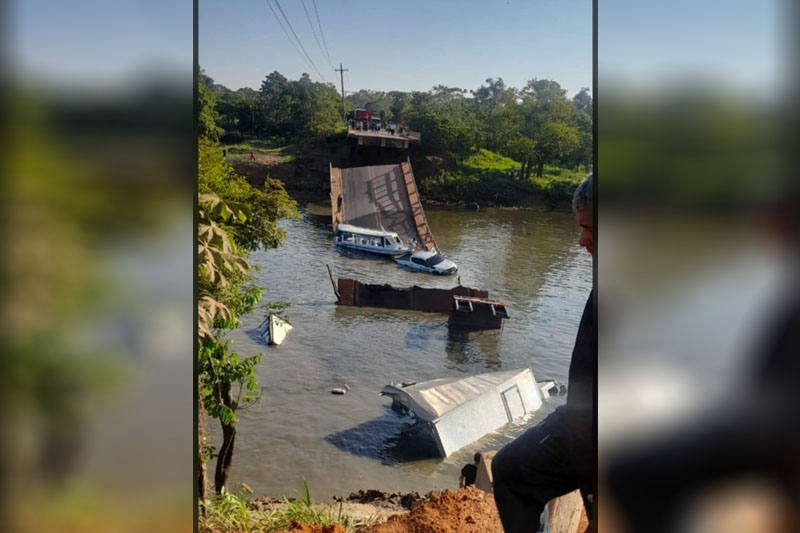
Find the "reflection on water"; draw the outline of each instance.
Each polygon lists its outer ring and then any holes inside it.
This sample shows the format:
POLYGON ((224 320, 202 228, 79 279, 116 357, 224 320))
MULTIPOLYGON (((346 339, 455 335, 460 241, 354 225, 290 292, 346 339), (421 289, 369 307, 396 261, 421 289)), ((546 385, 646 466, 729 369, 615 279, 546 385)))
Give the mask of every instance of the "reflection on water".
POLYGON ((414 431, 413 420, 410 416, 401 417, 387 406, 386 412, 382 417, 371 420, 340 432, 327 436, 326 440, 341 450, 356 455, 370 459, 378 460, 385 465, 392 465, 414 461, 438 458, 438 452, 434 441, 428 436, 421 436, 414 431))
POLYGON ((389 259, 339 251, 333 246, 329 211, 304 212, 304 219, 283 223, 288 236, 283 248, 252 254, 251 261, 261 267, 257 280, 264 289, 264 301, 284 301, 292 304, 285 312, 295 328, 280 347, 265 347, 254 333, 264 317, 265 308, 241 318, 241 327, 230 336, 240 354, 264 353, 263 363, 257 370, 264 399, 241 414, 230 486, 246 482, 261 496, 296 496, 306 478, 316 499, 368 488, 402 491, 457 487, 459 471, 475 451, 496 449, 550 412, 563 398, 553 399, 527 420, 487 436, 445 459, 433 458, 399 437, 410 420, 387 409, 392 401, 378 393, 389 382, 418 381, 530 366, 537 379, 556 379, 566 384, 569 359, 583 306, 591 286, 591 257, 577 245, 578 232, 571 213, 517 210, 468 211, 427 207, 425 213, 443 255, 458 264, 462 285, 484 289, 507 304, 511 318, 506 321, 502 332, 448 332, 446 315, 410 311, 336 306, 326 263, 337 276, 354 278, 367 283, 450 288, 458 282, 455 276, 441 277, 400 269, 389 259), (331 388, 349 386, 346 396, 332 395, 331 388))
POLYGON ((498 347, 502 331, 497 330, 479 331, 469 331, 457 329, 453 329, 448 331, 448 338, 445 348, 448 361, 455 369, 475 364, 483 363, 487 371, 499 369, 501 365, 498 347))

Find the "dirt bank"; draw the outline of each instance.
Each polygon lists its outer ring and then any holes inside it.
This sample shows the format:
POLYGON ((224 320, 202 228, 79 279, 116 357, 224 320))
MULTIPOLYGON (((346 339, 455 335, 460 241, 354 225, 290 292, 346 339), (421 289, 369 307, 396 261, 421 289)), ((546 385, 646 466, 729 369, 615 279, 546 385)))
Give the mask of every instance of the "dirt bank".
MULTIPOLYGON (((332 503, 315 505, 315 509, 323 513, 328 507, 338 511, 340 504, 344 515, 348 516, 352 526, 347 530, 341 526, 326 526, 294 522, 286 533, 344 533, 348 531, 362 533, 410 533, 503 532, 492 494, 470 487, 459 491, 431 492, 424 496, 415 493, 388 493, 376 490, 359 491, 332 503)), ((255 508, 261 511, 278 510, 284 500, 260 499, 253 502, 255 508)))
MULTIPOLYGON (((338 498, 331 502, 313 505, 314 512, 321 516, 346 516, 348 526, 311 524, 296 522, 279 533, 454 533, 503 532, 493 495, 472 486, 458 491, 433 491, 423 496, 415 492, 407 493, 392 493, 375 490, 362 490, 351 494, 346 498, 338 498)), ((250 508, 262 516, 279 515, 288 501, 284 499, 262 498, 251 501, 250 508)), ((550 515, 563 531, 589 533, 588 522, 584 512, 579 520, 561 520, 555 515, 550 515)), ((565 517, 573 513, 574 509, 567 505, 565 517)))
POLYGON ((386 522, 363 529, 364 533, 439 533, 502 532, 502 527, 492 495, 472 486, 458 491, 446 491, 431 496, 429 500, 417 506, 409 512, 392 516, 386 522))

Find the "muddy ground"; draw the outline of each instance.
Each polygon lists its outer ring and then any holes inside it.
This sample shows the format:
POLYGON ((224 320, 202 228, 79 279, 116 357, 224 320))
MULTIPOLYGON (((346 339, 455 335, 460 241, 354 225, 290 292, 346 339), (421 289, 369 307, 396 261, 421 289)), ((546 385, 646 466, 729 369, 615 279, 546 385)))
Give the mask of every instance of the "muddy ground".
MULTIPOLYGON (((502 533, 502 528, 493 495, 472 486, 456 491, 431 492, 423 496, 415 492, 405 494, 384 492, 375 490, 361 491, 327 505, 337 507, 341 503, 346 514, 361 525, 350 531, 361 533, 502 533)), ((326 526, 294 523, 288 531, 292 533, 347 533, 342 526, 326 526)), ((583 533, 589 533, 588 524, 584 516, 577 531, 583 533)), ((276 505, 279 500, 261 499, 256 504, 265 506, 276 505)))

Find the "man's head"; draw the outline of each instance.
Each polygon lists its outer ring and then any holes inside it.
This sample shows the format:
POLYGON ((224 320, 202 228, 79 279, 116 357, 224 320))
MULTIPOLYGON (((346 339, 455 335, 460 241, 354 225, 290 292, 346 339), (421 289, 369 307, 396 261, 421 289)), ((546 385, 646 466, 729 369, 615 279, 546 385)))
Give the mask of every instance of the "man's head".
POLYGON ((477 466, 480 463, 482 456, 480 452, 476 452, 474 456, 474 462, 477 466))
POLYGON ((593 175, 591 174, 576 188, 573 198, 572 206, 575 213, 577 222, 581 229, 579 240, 579 244, 585 248, 591 254, 593 254, 593 175))

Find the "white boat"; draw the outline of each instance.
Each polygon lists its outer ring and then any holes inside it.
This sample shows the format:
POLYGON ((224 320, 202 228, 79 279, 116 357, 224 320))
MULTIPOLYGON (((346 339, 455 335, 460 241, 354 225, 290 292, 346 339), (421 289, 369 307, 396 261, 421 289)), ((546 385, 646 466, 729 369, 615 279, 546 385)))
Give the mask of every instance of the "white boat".
POLYGON ((397 263, 412 269, 440 275, 447 275, 456 273, 458 269, 456 264, 449 260, 445 259, 434 250, 430 251, 420 251, 413 253, 408 253, 396 259, 397 263))
POLYGON ((481 374, 462 378, 448 378, 429 381, 405 387, 393 384, 385 386, 381 394, 391 396, 393 400, 392 408, 399 412, 413 415, 417 422, 413 430, 417 433, 421 430, 433 439, 441 456, 446 457, 452 453, 511 422, 520 419, 528 413, 539 409, 542 404, 541 394, 530 368, 481 374))
POLYGON ((270 345, 277 345, 281 344, 288 334, 293 328, 288 322, 278 317, 277 315, 270 313, 258 328, 258 331, 264 341, 265 342, 270 345))
POLYGON ((411 252, 411 248, 407 245, 403 243, 397 233, 388 231, 371 229, 355 226, 348 224, 340 224, 336 227, 335 236, 335 244, 342 247, 383 255, 390 255, 392 256, 406 254, 411 252))

